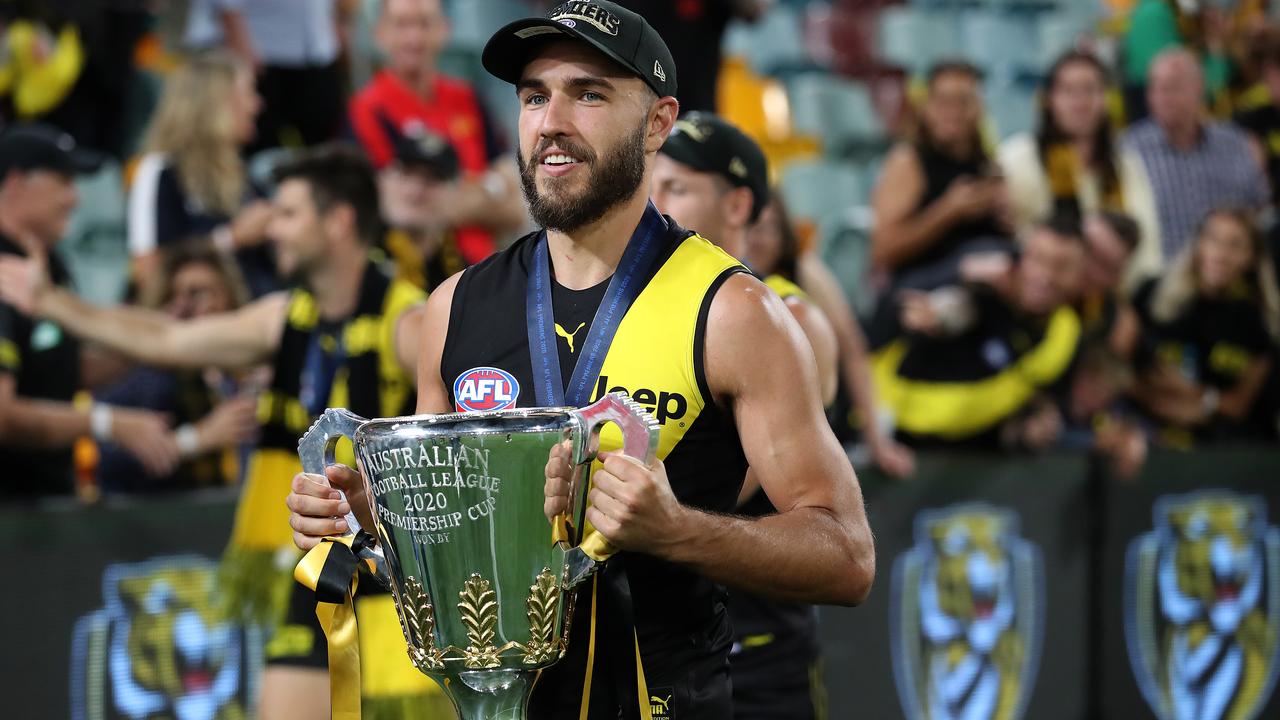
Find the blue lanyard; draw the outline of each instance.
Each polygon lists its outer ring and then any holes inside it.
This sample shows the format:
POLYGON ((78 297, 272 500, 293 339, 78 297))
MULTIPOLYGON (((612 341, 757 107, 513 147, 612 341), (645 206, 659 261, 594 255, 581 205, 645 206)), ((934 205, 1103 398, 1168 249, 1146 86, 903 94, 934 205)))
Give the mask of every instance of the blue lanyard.
POLYGON ((605 357, 623 317, 643 288, 646 274, 653 266, 661 249, 660 239, 667 226, 666 221, 650 202, 631 238, 592 321, 566 390, 562 391, 562 377, 554 327, 548 242, 544 230, 535 240, 533 262, 527 287, 526 307, 528 339, 536 401, 539 406, 551 407, 565 406, 581 407, 588 404, 605 357))
POLYGON ((336 344, 334 352, 327 353, 322 346, 322 331, 313 332, 305 358, 299 391, 299 399, 312 417, 317 417, 323 413, 329 402, 332 388, 338 372, 346 359, 342 336, 345 332, 345 324, 339 327, 333 339, 336 344))

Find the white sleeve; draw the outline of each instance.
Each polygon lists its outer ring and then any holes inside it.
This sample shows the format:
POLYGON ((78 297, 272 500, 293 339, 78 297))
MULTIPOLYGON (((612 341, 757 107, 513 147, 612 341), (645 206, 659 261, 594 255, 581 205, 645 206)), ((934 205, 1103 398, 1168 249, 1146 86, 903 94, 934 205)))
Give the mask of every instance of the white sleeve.
POLYGON ((165 157, 159 153, 148 153, 142 157, 135 170, 129 195, 127 223, 129 252, 133 256, 147 255, 158 248, 157 232, 157 199, 160 176, 165 167, 165 157))

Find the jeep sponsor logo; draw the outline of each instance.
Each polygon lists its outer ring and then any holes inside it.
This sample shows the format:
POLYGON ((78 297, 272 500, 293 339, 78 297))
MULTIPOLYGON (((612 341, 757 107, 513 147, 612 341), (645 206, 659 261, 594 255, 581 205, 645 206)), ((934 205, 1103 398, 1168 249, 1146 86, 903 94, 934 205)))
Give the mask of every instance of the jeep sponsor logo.
POLYGON ((611 385, 608 376, 601 375, 598 380, 593 398, 597 399, 610 392, 624 392, 651 414, 661 424, 665 425, 668 420, 679 420, 687 414, 689 407, 688 399, 682 394, 675 392, 659 391, 647 388, 629 389, 620 385, 611 385))

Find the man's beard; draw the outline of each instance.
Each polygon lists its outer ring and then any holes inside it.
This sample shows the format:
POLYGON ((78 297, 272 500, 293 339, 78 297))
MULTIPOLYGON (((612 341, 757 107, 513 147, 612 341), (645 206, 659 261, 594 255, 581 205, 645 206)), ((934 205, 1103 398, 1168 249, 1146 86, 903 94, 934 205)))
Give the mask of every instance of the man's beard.
POLYGON ((598 165, 595 153, 564 138, 546 139, 540 143, 528 162, 522 157, 518 157, 522 189, 533 219, 539 226, 559 232, 570 233, 598 220, 616 206, 632 198, 644 179, 645 165, 645 124, 622 141, 614 152, 606 156, 598 165), (589 173, 584 191, 576 197, 564 196, 558 186, 568 181, 552 177, 546 182, 551 188, 545 193, 539 193, 535 176, 541 154, 553 144, 585 165, 589 173))

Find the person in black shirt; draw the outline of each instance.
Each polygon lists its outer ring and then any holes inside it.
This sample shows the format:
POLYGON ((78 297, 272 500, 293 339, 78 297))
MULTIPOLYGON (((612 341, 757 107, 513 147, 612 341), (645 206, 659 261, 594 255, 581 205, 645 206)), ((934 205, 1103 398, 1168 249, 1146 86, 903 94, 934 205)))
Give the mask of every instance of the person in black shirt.
POLYGON ((901 144, 888 155, 872 199, 876 222, 872 233, 871 254, 873 265, 889 273, 891 286, 930 290, 956 281, 959 258, 969 252, 992 249, 1012 251, 1011 213, 1005 184, 983 144, 980 129, 982 113, 980 71, 965 62, 943 62, 929 72, 927 96, 921 108, 919 129, 915 141, 901 144))
POLYGON ((1257 157, 1262 161, 1270 182, 1273 204, 1280 204, 1280 104, 1280 47, 1280 29, 1270 28, 1260 34, 1253 49, 1254 58, 1270 101, 1238 112, 1233 119, 1236 124, 1248 132, 1257 157))
MULTIPOLYGON (((178 447, 162 415, 95 404, 92 408, 75 407, 71 401, 81 385, 81 346, 56 323, 34 319, 0 301, 0 500, 66 493, 72 491, 72 445, 78 438, 92 435, 98 440, 118 443, 154 472, 168 472, 178 462, 178 447)), ((0 138, 0 255, 47 255, 52 282, 67 286, 70 274, 53 249, 64 233, 77 200, 73 174, 94 169, 100 160, 77 147, 70 136, 49 126, 30 124, 11 127, 0 138)))
POLYGON ((382 219, 387 227, 376 250, 394 268, 391 274, 429 292, 468 265, 458 243, 457 228, 433 211, 461 178, 459 159, 453 145, 445 138, 424 127, 403 132, 384 117, 384 128, 393 150, 393 161, 377 172, 382 219))
POLYGON ((885 405, 893 411, 900 437, 915 446, 1044 449, 1057 441, 1063 421, 1055 399, 1065 388, 1081 337, 1081 323, 1070 302, 1078 296, 1086 254, 1078 223, 1057 217, 1053 222, 1037 226, 1028 236, 1016 264, 1003 270, 964 270, 970 281, 929 291, 902 290, 897 297, 902 334, 873 353, 873 373, 885 405))
POLYGON ((1224 209, 1208 215, 1196 239, 1167 274, 1140 287, 1133 300, 1142 322, 1135 398, 1157 425, 1157 442, 1176 447, 1188 447, 1198 440, 1235 438, 1260 433, 1275 437, 1275 417, 1257 417, 1255 404, 1274 366, 1276 340, 1280 335, 1280 299, 1273 267, 1259 232, 1246 212, 1224 209))
MULTIPOLYGON (((732 713, 727 662, 732 639, 719 582, 792 601, 857 604, 867 597, 874 574, 874 546, 854 471, 824 418, 812 353, 781 300, 722 250, 659 214, 649 201, 655 158, 677 120, 676 68, 664 43, 643 18, 606 0, 565 2, 543 17, 520 19, 496 32, 481 55, 486 69, 518 90, 521 182, 540 230, 449 280, 428 298, 419 363, 419 413, 466 411, 473 395, 450 391, 478 367, 502 368, 520 387, 503 401, 512 406, 584 405, 607 389, 630 388, 637 401, 652 406, 663 443, 652 466, 608 452, 595 474, 586 520, 619 551, 585 589, 576 592, 572 634, 565 658, 541 674, 529 702, 529 720, 635 720, 659 706, 673 718, 722 720, 732 713), (781 512, 761 518, 735 518, 731 513, 748 467, 781 512)), ((348 468, 333 466, 324 477, 298 474, 288 501, 297 544, 306 549, 345 529, 334 517, 350 510, 372 525, 361 479, 348 468), (335 486, 348 494, 349 502, 330 496, 335 486)), ((570 467, 560 445, 546 466, 544 511, 550 520, 567 507, 570 467)))
POLYGON ((681 112, 699 111, 712 112, 716 111, 717 83, 721 66, 721 44, 728 24, 736 17, 751 21, 758 20, 773 0, 624 0, 618 4, 637 12, 647 20, 671 49, 676 66, 680 69, 680 86, 677 97, 681 112))

